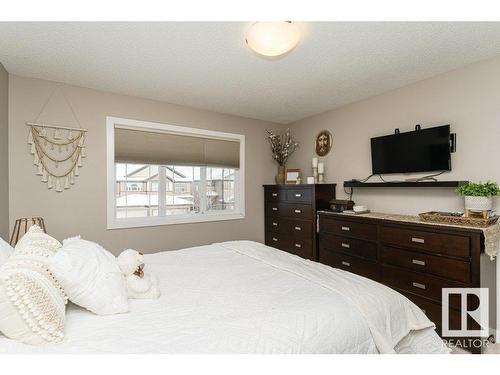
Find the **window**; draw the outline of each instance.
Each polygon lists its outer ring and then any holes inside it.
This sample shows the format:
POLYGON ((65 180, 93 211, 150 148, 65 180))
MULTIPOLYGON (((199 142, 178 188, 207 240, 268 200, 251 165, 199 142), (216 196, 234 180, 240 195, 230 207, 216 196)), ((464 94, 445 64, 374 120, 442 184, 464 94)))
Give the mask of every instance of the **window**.
POLYGON ((234 190, 234 180, 235 170, 227 168, 209 168, 207 171, 207 191, 210 195, 210 198, 207 202, 207 209, 212 211, 219 210, 234 209, 234 201, 235 197, 234 190))
POLYGON ((152 165, 130 164, 117 163, 115 174, 118 188, 115 193, 116 215, 117 218, 143 217, 150 216, 158 216, 159 212, 158 199, 157 192, 147 190, 144 187, 148 185, 148 180, 157 175, 158 168, 152 165))
POLYGON ((108 229, 142 226, 236 219, 244 218, 244 136, 240 135, 108 117, 107 122, 108 157, 108 229))

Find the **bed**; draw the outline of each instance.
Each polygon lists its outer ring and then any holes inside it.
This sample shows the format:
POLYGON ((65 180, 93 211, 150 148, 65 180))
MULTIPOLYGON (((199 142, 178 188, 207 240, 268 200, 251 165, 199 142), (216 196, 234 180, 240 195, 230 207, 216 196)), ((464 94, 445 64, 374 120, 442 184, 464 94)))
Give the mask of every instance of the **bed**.
POLYGON ((108 316, 98 316, 70 303, 67 309, 65 338, 63 343, 38 347, 25 345, 6 338, 0 334, 0 353, 395 353, 447 353, 448 351, 434 330, 434 326, 416 306, 397 292, 373 281, 344 271, 306 260, 258 243, 249 241, 232 241, 174 251, 167 251, 145 256, 147 270, 159 276, 162 294, 159 300, 130 300, 130 313, 108 316))

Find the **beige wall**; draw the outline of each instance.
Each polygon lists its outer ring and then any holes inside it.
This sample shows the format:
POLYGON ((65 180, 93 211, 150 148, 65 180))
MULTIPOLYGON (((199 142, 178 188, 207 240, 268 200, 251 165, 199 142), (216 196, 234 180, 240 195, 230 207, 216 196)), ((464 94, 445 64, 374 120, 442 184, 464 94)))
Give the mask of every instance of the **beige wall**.
MULTIPOLYGON (((325 157, 327 182, 337 183, 337 195, 341 198, 345 197, 342 181, 369 176, 371 171, 370 138, 393 133, 395 128, 405 131, 413 130, 416 123, 425 127, 446 124, 451 124, 452 131, 457 133, 458 148, 456 153, 452 154, 452 172, 438 177, 444 180, 490 180, 500 182, 500 58, 472 65, 356 103, 290 124, 293 133, 301 143, 301 149, 290 159, 289 167, 300 167, 305 175, 311 175, 311 159, 314 153, 314 138, 320 129, 328 129, 332 132, 335 144, 331 152, 325 157)), ((386 212, 414 214, 431 210, 463 210, 463 202, 452 189, 396 188, 359 188, 354 191, 354 201, 358 204, 367 204, 371 210, 386 212)), ((411 177, 407 175, 389 175, 385 178, 395 180, 411 177)))
POLYGON ((8 77, 8 73, 0 62, 0 236, 8 242, 9 232, 9 201, 8 178, 8 77))
POLYGON ((77 125, 63 99, 63 93, 69 99, 82 126, 89 129, 87 140, 87 157, 74 186, 69 190, 59 193, 47 189, 37 176, 26 144, 28 132, 25 122, 34 120, 55 87, 56 83, 10 75, 9 121, 10 189, 10 224, 12 228, 15 218, 29 216, 44 216, 48 232, 59 239, 79 234, 88 239, 96 241, 116 253, 127 246, 149 252, 174 249, 234 239, 248 239, 262 241, 264 237, 262 184, 271 182, 275 171, 264 136, 264 129, 278 126, 274 124, 178 106, 155 101, 119 95, 66 85, 62 85, 63 91, 58 91, 38 121, 62 124, 77 125), (114 116, 244 134, 246 139, 246 218, 241 220, 116 230, 106 230, 106 149, 105 116, 114 116))
MULTIPOLYGON (((148 252, 166 249, 174 249, 230 239, 264 240, 262 184, 272 182, 275 171, 264 136, 264 128, 286 128, 275 124, 178 106, 165 103, 65 85, 63 92, 71 102, 82 125, 88 129, 88 154, 75 187, 60 194, 48 190, 36 174, 26 145, 27 133, 25 122, 34 120, 56 84, 52 82, 9 75, 9 148, 10 226, 19 217, 40 215, 45 218, 48 231, 59 239, 78 234, 101 243, 115 252, 127 247, 134 247, 148 252), (246 218, 242 220, 106 231, 105 116, 114 116, 246 134, 246 218)), ((321 128, 330 129, 334 135, 335 147, 325 159, 327 182, 338 183, 337 195, 343 198, 342 181, 354 178, 363 178, 371 173, 369 137, 392 133, 397 126, 403 131, 412 130, 418 122, 424 127, 450 123, 458 136, 458 150, 452 157, 453 171, 439 178, 500 181, 500 89, 500 59, 494 59, 457 70, 375 97, 290 124, 293 133, 301 143, 301 148, 289 161, 288 166, 301 168, 305 177, 311 174, 310 161, 314 153, 314 137, 321 128)), ((413 214, 429 210, 458 210, 463 208, 462 200, 450 189, 391 189, 355 189, 354 200, 378 211, 413 214)), ((39 121, 77 125, 60 91, 48 105, 39 121)), ((0 186, 0 207, 7 200, 6 183, 0 186)), ((0 71, 0 88, 8 77, 0 71)), ((394 175, 386 178, 399 179, 407 176, 394 175)), ((0 174, 6 172, 0 162, 0 174)), ((2 143, 2 153, 8 147, 2 143)), ((0 89, 0 103, 3 97, 0 89)), ((0 142, 6 138, 0 135, 0 142)))

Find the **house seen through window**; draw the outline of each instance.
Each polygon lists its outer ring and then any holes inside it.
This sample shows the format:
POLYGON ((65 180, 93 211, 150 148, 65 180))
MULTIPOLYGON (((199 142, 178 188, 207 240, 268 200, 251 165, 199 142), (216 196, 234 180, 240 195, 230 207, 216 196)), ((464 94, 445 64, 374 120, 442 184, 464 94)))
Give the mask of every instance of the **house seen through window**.
POLYGON ((118 218, 157 216, 162 212, 166 215, 191 214, 209 211, 235 210, 235 169, 231 168, 198 167, 176 166, 170 165, 164 166, 122 163, 116 163, 116 213, 118 218), (164 198, 165 204, 160 209, 159 200, 160 191, 164 191, 164 198), (163 178, 159 178, 161 169, 163 178), (202 182, 204 186, 203 193, 201 187, 202 182))

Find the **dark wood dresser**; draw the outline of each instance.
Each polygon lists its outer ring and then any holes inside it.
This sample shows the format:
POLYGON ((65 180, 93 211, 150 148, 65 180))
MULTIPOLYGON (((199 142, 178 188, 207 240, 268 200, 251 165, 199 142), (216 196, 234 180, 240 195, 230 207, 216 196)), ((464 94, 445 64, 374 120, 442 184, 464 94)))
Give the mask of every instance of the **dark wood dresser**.
MULTIPOLYGON (((490 327, 496 327, 496 274, 495 263, 483 252, 484 240, 482 230, 451 226, 441 226, 418 222, 416 218, 405 221, 405 216, 378 214, 356 215, 319 212, 319 262, 371 278, 397 290, 418 305, 437 326, 437 331, 441 336, 442 322, 441 300, 443 288, 463 287, 470 288, 489 287, 489 323, 490 327)), ((450 299, 450 329, 460 329, 460 297, 450 299)), ((469 300, 469 309, 478 302, 469 300)), ((469 319, 469 328, 475 328, 473 321, 469 319)))
POLYGON ((318 260, 318 253, 316 223, 317 211, 328 209, 330 200, 335 199, 335 184, 303 184, 299 185, 264 185, 265 205, 265 241, 266 245, 280 249, 308 259, 318 260))

